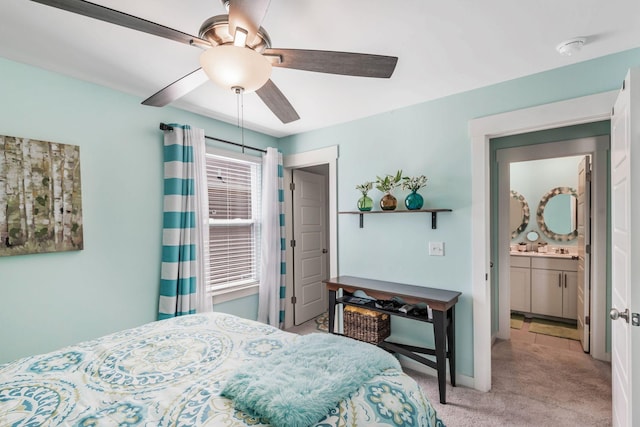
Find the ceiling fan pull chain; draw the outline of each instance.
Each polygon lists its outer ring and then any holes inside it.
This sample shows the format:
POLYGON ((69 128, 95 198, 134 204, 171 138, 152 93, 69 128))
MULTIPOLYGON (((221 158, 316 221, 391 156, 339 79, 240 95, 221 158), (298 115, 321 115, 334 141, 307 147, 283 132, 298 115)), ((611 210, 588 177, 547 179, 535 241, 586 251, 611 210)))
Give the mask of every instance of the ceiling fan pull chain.
POLYGON ((241 89, 239 94, 240 100, 240 113, 241 133, 241 137, 242 151, 243 155, 245 153, 244 132, 244 115, 243 96, 244 90, 241 89))
POLYGON ((237 106, 237 125, 241 130, 241 139, 242 153, 245 154, 244 136, 243 103, 243 97, 244 89, 240 87, 233 87, 233 89, 236 94, 237 106))
POLYGON ((237 127, 240 127, 240 88, 235 88, 236 97, 236 101, 237 113, 236 111, 237 117, 237 127))

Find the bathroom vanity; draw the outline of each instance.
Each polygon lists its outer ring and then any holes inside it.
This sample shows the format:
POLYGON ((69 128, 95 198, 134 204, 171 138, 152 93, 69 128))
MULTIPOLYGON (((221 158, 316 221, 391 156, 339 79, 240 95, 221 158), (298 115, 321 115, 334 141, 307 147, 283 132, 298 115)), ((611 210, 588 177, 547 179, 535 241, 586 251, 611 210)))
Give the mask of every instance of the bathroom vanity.
POLYGON ((527 314, 536 314, 572 320, 577 319, 577 277, 578 261, 576 256, 571 254, 564 254, 512 251, 510 255, 511 265, 510 272, 511 310, 527 314))

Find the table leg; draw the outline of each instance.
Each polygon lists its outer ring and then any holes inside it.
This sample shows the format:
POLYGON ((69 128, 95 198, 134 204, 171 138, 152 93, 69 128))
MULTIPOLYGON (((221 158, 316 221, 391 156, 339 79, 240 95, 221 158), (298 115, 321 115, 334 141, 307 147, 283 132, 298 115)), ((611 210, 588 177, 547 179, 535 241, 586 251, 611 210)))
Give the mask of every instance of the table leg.
POLYGON ((433 321, 434 329, 435 347, 436 365, 438 382, 440 399, 440 403, 445 404, 446 402, 446 366, 447 326, 447 322, 445 316, 445 312, 437 310, 433 310, 433 321))
POLYGON ((332 334, 334 333, 335 316, 336 296, 336 290, 329 290, 329 297, 328 320, 328 332, 332 334))
POLYGON ((447 330, 448 353, 449 355, 450 381, 452 386, 456 386, 456 371, 455 342, 455 306, 452 306, 447 312, 448 323, 447 330))

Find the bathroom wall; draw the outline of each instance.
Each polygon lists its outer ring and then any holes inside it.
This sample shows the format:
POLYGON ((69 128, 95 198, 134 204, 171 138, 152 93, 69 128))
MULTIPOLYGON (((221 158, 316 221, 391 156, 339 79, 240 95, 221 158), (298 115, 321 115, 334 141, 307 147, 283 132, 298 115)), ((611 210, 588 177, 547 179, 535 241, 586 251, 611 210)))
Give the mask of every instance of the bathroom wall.
MULTIPOLYGON (((527 232, 536 231, 540 236, 539 241, 544 241, 555 247, 577 246, 577 239, 565 242, 560 242, 549 238, 541 232, 538 223, 536 213, 541 200, 546 193, 555 187, 569 187, 577 190, 578 180, 578 165, 584 156, 569 157, 519 162, 512 163, 510 173, 511 190, 517 191, 524 197, 528 204, 530 212, 529 224, 521 234, 512 239, 512 245, 526 240, 527 232)), ((568 210, 563 218, 558 218, 559 212, 553 210, 554 205, 548 204, 545 210, 545 216, 548 223, 563 224, 568 224, 570 215, 568 210)), ((561 232, 556 230, 552 231, 561 232)))

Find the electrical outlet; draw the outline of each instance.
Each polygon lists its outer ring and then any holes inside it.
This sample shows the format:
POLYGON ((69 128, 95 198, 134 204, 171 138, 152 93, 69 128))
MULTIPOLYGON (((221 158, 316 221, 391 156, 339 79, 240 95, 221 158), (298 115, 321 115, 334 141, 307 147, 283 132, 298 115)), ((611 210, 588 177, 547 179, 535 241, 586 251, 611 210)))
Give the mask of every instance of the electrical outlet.
POLYGON ((432 256, 444 256, 444 242, 429 242, 429 255, 432 256))

